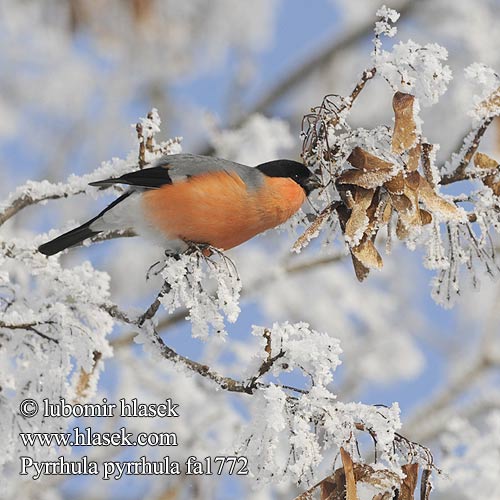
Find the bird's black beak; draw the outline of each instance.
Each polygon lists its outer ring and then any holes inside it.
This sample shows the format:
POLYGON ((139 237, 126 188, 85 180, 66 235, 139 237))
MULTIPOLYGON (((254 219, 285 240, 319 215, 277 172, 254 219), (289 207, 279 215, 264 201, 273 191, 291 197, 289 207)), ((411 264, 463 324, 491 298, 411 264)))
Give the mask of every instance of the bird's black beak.
POLYGON ((304 181, 302 185, 308 196, 312 191, 321 187, 323 187, 323 185, 320 179, 316 175, 312 174, 304 181))

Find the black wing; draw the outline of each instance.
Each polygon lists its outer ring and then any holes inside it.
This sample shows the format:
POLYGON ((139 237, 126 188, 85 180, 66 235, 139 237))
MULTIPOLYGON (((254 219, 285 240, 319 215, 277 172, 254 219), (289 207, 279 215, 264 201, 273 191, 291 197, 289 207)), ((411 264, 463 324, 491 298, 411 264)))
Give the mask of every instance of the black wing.
POLYGON ((169 174, 168 169, 163 166, 159 166, 140 170, 126 174, 118 178, 112 178, 90 183, 91 186, 107 186, 115 184, 125 184, 139 187, 150 188, 159 188, 166 184, 172 184, 172 180, 169 174))

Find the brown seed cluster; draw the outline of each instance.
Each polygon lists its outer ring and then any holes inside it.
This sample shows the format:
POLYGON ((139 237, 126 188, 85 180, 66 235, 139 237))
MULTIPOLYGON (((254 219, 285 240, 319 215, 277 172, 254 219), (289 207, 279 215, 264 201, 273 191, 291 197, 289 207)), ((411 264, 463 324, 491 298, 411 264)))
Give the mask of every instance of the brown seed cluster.
POLYGON ((361 281, 368 275, 370 269, 383 267, 382 259, 374 244, 378 231, 389 224, 394 215, 396 222, 396 234, 400 240, 405 240, 419 228, 432 222, 434 216, 438 216, 444 220, 461 220, 464 214, 455 204, 446 200, 437 193, 430 166, 430 153, 433 146, 422 143, 418 133, 413 111, 414 97, 409 94, 398 92, 393 97, 393 107, 395 115, 395 123, 391 144, 391 152, 398 161, 387 161, 359 147, 354 148, 347 160, 352 168, 343 171, 335 180, 336 186, 343 202, 337 210, 341 227, 350 250, 357 278, 361 281))
POLYGON ((477 152, 474 158, 474 165, 479 169, 486 172, 482 179, 483 183, 490 188, 496 196, 500 196, 500 166, 498 162, 492 158, 487 155, 483 153, 477 152))

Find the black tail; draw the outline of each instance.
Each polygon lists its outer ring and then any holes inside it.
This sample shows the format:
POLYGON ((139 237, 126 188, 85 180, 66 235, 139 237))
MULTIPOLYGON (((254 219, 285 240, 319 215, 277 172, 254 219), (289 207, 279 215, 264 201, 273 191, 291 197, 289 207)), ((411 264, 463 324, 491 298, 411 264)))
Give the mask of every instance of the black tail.
POLYGON ((89 227, 93 219, 79 227, 72 230, 38 247, 38 251, 48 256, 53 255, 65 249, 78 244, 84 240, 93 236, 99 233, 99 231, 92 231, 89 227))
POLYGON ((96 216, 82 225, 38 247, 38 251, 48 256, 53 255, 65 249, 78 244, 84 240, 98 234, 102 231, 94 231, 90 229, 90 225, 97 220, 103 215, 132 194, 132 191, 127 191, 109 205, 96 216))

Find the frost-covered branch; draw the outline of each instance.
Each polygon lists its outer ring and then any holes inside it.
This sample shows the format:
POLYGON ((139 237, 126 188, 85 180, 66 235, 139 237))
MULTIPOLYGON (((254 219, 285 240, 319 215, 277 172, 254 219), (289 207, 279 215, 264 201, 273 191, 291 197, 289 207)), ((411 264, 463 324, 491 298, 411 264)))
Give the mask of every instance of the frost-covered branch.
MULTIPOLYGON (((242 298, 251 296, 283 275, 293 275, 314 270, 319 267, 342 261, 346 256, 346 252, 339 252, 334 254, 301 260, 297 262, 290 262, 276 268, 276 271, 266 275, 256 280, 248 287, 243 287, 241 294, 242 298)), ((156 327, 157 331, 161 333, 177 325, 185 319, 188 314, 188 310, 183 309, 171 313, 160 319, 156 327)), ((136 332, 129 332, 115 339, 110 342, 114 348, 123 348, 133 343, 136 336, 136 332)))
MULTIPOLYGON (((372 407, 365 405, 340 403, 326 387, 333 379, 332 372, 340 362, 338 358, 340 351, 337 340, 309 329, 307 324, 275 324, 271 329, 255 327, 252 333, 259 339, 261 347, 248 370, 249 376, 241 380, 222 375, 208 366, 181 355, 164 342, 149 319, 140 326, 142 315, 132 318, 114 305, 106 305, 106 310, 116 318, 140 330, 138 340, 153 358, 160 357, 212 381, 225 391, 251 395, 255 413, 238 452, 266 458, 255 465, 259 480, 268 480, 270 472, 277 470, 299 482, 315 477, 314 470, 321 456, 319 449, 330 449, 323 441, 326 432, 328 442, 334 441, 338 447, 347 446, 352 454, 358 445, 356 434, 366 432, 376 439, 378 460, 383 462, 396 476, 399 469, 399 454, 429 467, 431 463, 425 450, 402 438, 395 431, 399 426, 396 406, 389 408, 372 407), (298 369, 308 381, 306 388, 292 387, 280 381, 280 375, 298 369), (284 462, 273 450, 277 443, 289 448, 288 458, 284 462), (271 376, 278 380, 270 382, 261 379, 271 376), (400 446, 403 441, 408 444, 400 446)), ((378 489, 390 488, 389 484, 377 485, 378 489)))
MULTIPOLYGON (((0 225, 4 224, 4 223, 23 209, 31 205, 45 201, 63 198, 66 198, 71 195, 65 190, 60 193, 31 195, 26 193, 34 183, 30 183, 20 187, 17 193, 10 197, 3 206, 0 212, 0 225)), ((72 194, 80 194, 85 192, 85 190, 76 190, 72 194)))
MULTIPOLYGON (((138 159, 135 153, 131 152, 126 160, 113 159, 112 161, 105 162, 91 173, 82 176, 70 175, 66 182, 52 183, 46 180, 38 182, 30 181, 19 187, 0 205, 0 226, 20 211, 29 206, 81 194, 95 195, 102 191, 89 186, 89 183, 112 177, 117 177, 132 170, 144 167, 145 161, 149 163, 164 154, 171 154, 178 152, 181 139, 177 137, 159 144, 155 143, 154 136, 159 130, 160 120, 157 110, 153 109, 146 118, 141 119, 138 125, 140 126, 138 159)), ((130 235, 126 232, 122 234, 117 233, 104 235, 100 239, 130 235)), ((116 191, 120 191, 121 187, 113 187, 116 191)))
POLYGON ((477 129, 470 131, 463 140, 461 148, 459 153, 457 153, 457 157, 460 158, 458 165, 454 171, 448 174, 443 175, 440 181, 441 186, 464 180, 470 178, 470 176, 466 171, 470 163, 480 144, 482 138, 489 126, 493 122, 493 117, 487 117, 477 129))
MULTIPOLYGON (((103 304, 101 307, 113 317, 122 322, 137 329, 133 336, 141 335, 139 339, 140 342, 149 342, 158 353, 164 358, 174 363, 177 363, 198 374, 213 381, 221 388, 230 392, 251 394, 258 388, 268 387, 268 385, 258 382, 257 379, 269 371, 276 360, 284 356, 285 352, 280 352, 279 355, 268 360, 262 364, 258 374, 252 377, 248 380, 237 380, 230 377, 224 376, 211 369, 208 365, 200 363, 178 353, 165 343, 150 320, 154 317, 153 313, 150 318, 143 314, 136 318, 133 318, 114 304, 103 304), (144 334, 146 338, 151 337, 147 340, 144 340, 144 334), (143 328, 146 332, 141 334, 143 328)), ((305 393, 303 389, 284 385, 279 386, 296 393, 305 393)), ((148 316, 153 308, 150 306, 147 312, 148 316)), ((162 296, 169 292, 163 292, 162 296)))
MULTIPOLYGON (((37 327, 45 325, 50 325, 53 323, 50 321, 43 322, 20 323, 16 324, 12 323, 6 323, 0 320, 0 329, 13 330, 23 330, 34 333, 44 339, 57 344, 59 343, 59 339, 53 338, 47 335, 41 331, 37 327)), ((0 336, 2 336, 1 332, 0 336)))
POLYGON ((493 118, 500 115, 500 78, 491 70, 480 65, 471 65, 465 73, 484 86, 481 96, 476 96, 475 107, 470 113, 474 119, 475 129, 465 138, 460 153, 454 156, 440 169, 436 164, 435 153, 437 149, 423 136, 424 124, 419 115, 420 106, 433 106, 446 91, 452 72, 445 63, 447 51, 436 44, 419 45, 411 40, 394 44, 390 50, 384 50, 381 36, 394 37, 398 31, 394 25, 400 15, 393 10, 383 7, 376 13, 381 18, 375 25, 374 49, 372 55, 375 69, 365 72, 351 96, 326 95, 321 104, 303 118, 303 156, 305 163, 318 171, 326 188, 318 196, 315 205, 318 214, 293 247, 298 250, 307 245, 311 239, 322 236, 325 228, 337 227, 341 239, 350 251, 356 276, 362 282, 372 270, 382 269, 383 260, 376 246, 377 236, 384 231, 388 254, 396 237, 413 250, 419 245, 427 246, 426 266, 438 271, 434 284, 433 298, 444 306, 450 306, 460 291, 459 275, 463 264, 468 269, 462 273, 472 275, 474 282, 478 282, 478 267, 493 277, 499 272, 489 231, 499 232, 500 226, 500 171, 499 162, 477 151, 481 139, 493 118), (354 98, 363 91, 366 80, 375 77, 385 80, 393 93, 394 126, 379 125, 369 130, 361 127, 353 128, 348 121, 354 98), (466 178, 474 178, 482 182, 478 190, 472 190, 466 200, 455 199, 441 192, 439 188, 466 178), (472 211, 465 211, 464 200, 473 204, 472 211), (474 156, 474 169, 466 169, 474 156), (480 232, 478 237, 473 223, 478 225, 480 232))

